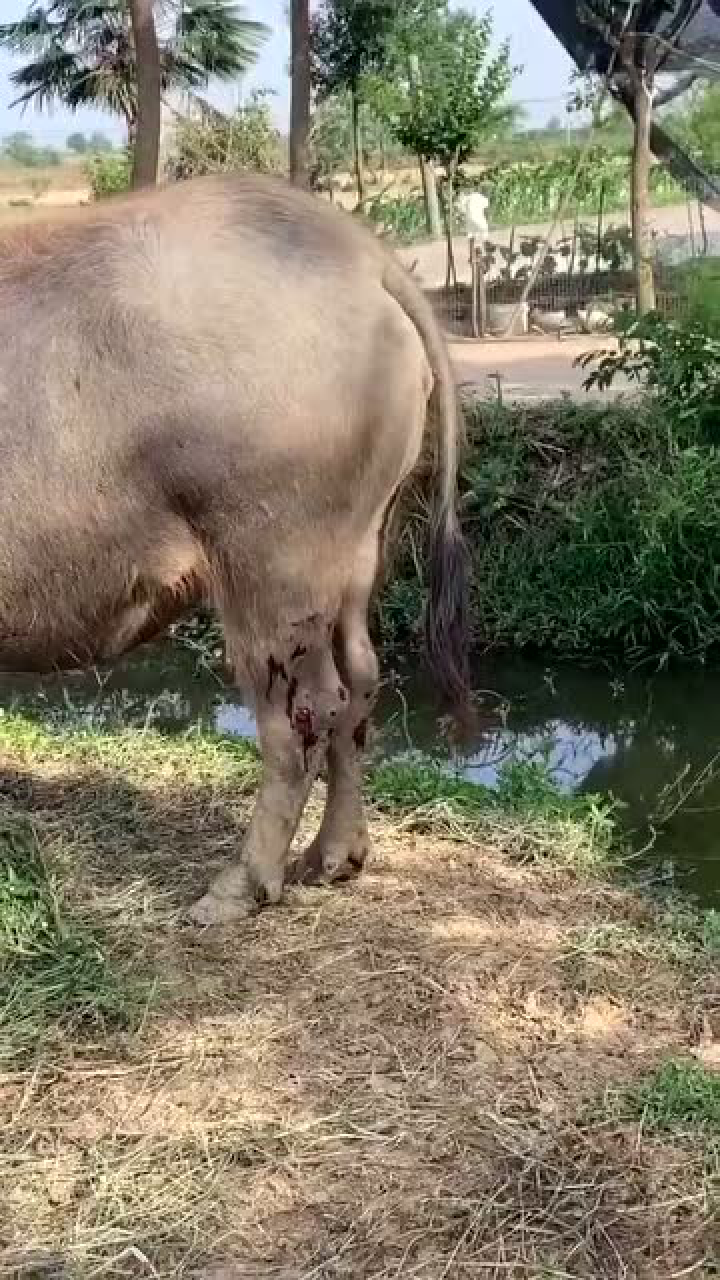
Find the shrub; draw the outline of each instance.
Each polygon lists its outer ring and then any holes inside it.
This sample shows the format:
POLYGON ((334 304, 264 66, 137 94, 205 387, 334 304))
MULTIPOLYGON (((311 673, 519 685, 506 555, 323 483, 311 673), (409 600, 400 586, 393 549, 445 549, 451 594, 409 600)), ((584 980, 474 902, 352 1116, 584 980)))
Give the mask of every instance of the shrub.
POLYGON ((131 157, 128 149, 103 152, 92 156, 86 166, 86 173, 90 182, 94 199, 102 199, 128 190, 130 185, 131 171, 131 157))
MULTIPOLYGON (((539 649, 592 656, 702 656, 720 644, 720 450, 697 438, 694 419, 676 423, 659 406, 558 403, 520 408, 479 404, 468 412, 469 440, 461 477, 461 506, 472 557, 472 618, 476 641, 484 645, 539 649)), ((410 550, 399 562, 401 582, 392 584, 390 602, 402 601, 402 611, 390 608, 380 612, 386 638, 413 635, 412 598, 418 619, 423 594, 410 550)), ((424 536, 420 515, 404 545, 410 548, 424 536)))
POLYGON ((274 124, 265 93, 257 92, 246 105, 227 117, 215 111, 199 119, 184 119, 176 128, 173 148, 167 162, 167 173, 174 179, 183 179, 204 174, 246 169, 259 172, 281 171, 285 166, 284 148, 281 136, 274 124))
MULTIPOLYGON (((676 424, 685 426, 696 439, 720 443, 720 331, 716 314, 712 319, 712 328, 703 315, 707 294, 695 292, 695 315, 669 321, 656 313, 632 320, 619 333, 619 350, 590 353, 580 358, 579 364, 591 370, 585 385, 608 389, 620 373, 636 382, 654 395, 676 424)), ((712 310, 707 296, 708 316, 712 310)))

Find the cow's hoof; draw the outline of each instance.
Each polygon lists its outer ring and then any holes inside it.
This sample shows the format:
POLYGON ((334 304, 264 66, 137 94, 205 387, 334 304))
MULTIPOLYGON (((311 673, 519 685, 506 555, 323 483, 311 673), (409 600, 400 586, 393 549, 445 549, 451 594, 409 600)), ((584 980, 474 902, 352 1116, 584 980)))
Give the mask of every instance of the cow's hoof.
POLYGON ((290 878, 293 883, 305 885, 328 883, 339 883, 357 877, 362 871, 370 851, 367 842, 362 842, 350 849, 321 846, 314 841, 292 867, 290 878))
POLYGON ((196 902, 187 910, 186 917, 190 923, 203 927, 226 924, 246 918, 254 913, 258 909, 256 901, 244 897, 228 896, 221 897, 210 891, 196 902))
POLYGON ((255 865, 242 863, 230 867, 215 880, 207 893, 190 908, 188 916, 193 923, 204 926, 225 924, 254 915, 260 907, 278 904, 282 897, 285 877, 272 866, 255 865))

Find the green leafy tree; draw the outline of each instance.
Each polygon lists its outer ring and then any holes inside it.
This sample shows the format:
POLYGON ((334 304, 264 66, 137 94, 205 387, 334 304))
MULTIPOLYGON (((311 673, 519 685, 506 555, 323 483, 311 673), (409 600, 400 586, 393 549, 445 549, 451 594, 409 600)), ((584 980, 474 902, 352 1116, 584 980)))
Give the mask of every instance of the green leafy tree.
POLYGON ((23 131, 16 131, 5 138, 3 142, 3 151, 6 157, 15 164, 24 168, 57 167, 60 163, 60 153, 56 148, 38 146, 29 132, 23 131))
POLYGON ((81 132, 72 132, 66 139, 66 148, 70 151, 74 152, 79 155, 83 154, 88 150, 89 146, 88 140, 85 134, 81 132))
POLYGON ((361 128, 361 110, 367 78, 382 72, 386 64, 388 41, 404 5, 403 0, 375 0, 372 4, 365 0, 323 0, 311 23, 312 79, 321 99, 346 91, 351 97, 353 156, 359 202, 364 198, 361 128))
MULTIPOLYGON (((58 102, 71 110, 87 107, 99 108, 124 118, 130 140, 134 137, 137 120, 137 69, 132 35, 129 0, 46 0, 32 5, 22 19, 0 24, 0 45, 23 62, 9 77, 17 94, 16 103, 44 108, 58 102)), ((231 0, 168 0, 160 51, 162 92, 204 90, 212 78, 232 80, 243 74, 252 63, 267 28, 248 19, 231 0)))
POLYGON ((684 139, 711 173, 720 174, 720 83, 708 83, 695 91, 686 110, 674 117, 673 122, 684 139))
MULTIPOLYGON (((339 91, 321 100, 314 111, 310 140, 311 179, 314 184, 326 187, 332 175, 353 167, 353 133, 351 100, 348 92, 339 91)), ((367 105, 363 112, 363 159, 378 167, 385 168, 390 158, 400 158, 403 154, 402 149, 390 136, 388 128, 367 105)))
POLYGON ((448 279, 454 272, 452 237, 454 224, 454 191, 458 168, 487 139, 512 131, 516 117, 515 108, 504 101, 514 74, 507 43, 494 50, 492 15, 479 16, 464 10, 450 10, 446 3, 426 4, 414 12, 406 11, 393 32, 384 78, 377 82, 376 108, 385 114, 398 141, 424 161, 444 167, 446 182, 445 220, 448 243, 448 279))
POLYGON ((396 25, 385 75, 378 87, 377 106, 386 114, 392 130, 404 147, 443 166, 451 173, 477 149, 483 139, 514 125, 515 107, 503 101, 514 77, 507 43, 493 53, 493 28, 491 15, 478 16, 465 10, 449 11, 445 4, 438 4, 418 14, 410 14, 396 25))
POLYGON ((95 154, 102 154, 113 150, 113 144, 106 134, 101 131, 93 131, 88 141, 88 150, 95 154))
POLYGON ((332 176, 352 163, 352 126, 349 94, 338 91, 320 102, 313 115, 310 137, 310 175, 313 186, 325 186, 332 176))

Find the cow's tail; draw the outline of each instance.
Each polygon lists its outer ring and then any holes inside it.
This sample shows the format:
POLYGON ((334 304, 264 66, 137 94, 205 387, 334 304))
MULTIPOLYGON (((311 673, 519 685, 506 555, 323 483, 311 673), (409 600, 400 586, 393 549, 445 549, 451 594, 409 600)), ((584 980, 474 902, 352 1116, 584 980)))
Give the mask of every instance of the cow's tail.
POLYGON ((428 660, 440 690, 461 722, 467 722, 470 716, 468 603, 469 565, 468 551, 460 529, 457 511, 458 446, 461 429, 460 406, 447 348, 429 301, 398 262, 389 259, 384 272, 384 286, 413 322, 423 342, 434 377, 432 415, 436 425, 436 467, 431 519, 429 593, 425 618, 425 635, 428 660))

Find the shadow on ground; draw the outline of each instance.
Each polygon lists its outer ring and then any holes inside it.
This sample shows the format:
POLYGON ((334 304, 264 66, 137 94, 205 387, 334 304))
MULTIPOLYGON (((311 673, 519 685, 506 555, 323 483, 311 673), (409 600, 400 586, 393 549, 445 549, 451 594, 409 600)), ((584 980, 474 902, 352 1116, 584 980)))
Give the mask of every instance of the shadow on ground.
POLYGON ((506 860, 499 849, 482 848, 412 831, 412 825, 375 820, 376 859, 361 881, 336 889, 292 889, 282 907, 237 927, 199 933, 180 924, 180 910, 238 847, 256 771, 247 754, 203 755, 182 739, 150 747, 139 734, 117 738, 117 748, 26 748, 4 759, 0 814, 30 814, 44 855, 65 883, 70 908, 99 924, 113 964, 155 984, 131 1029, 81 1038, 56 1029, 27 1061, 10 1064, 0 1079, 3 1124, 0 1142, 0 1275, 85 1277, 201 1275, 226 1280, 254 1277, 325 1280, 392 1277, 664 1277, 701 1274, 712 1245, 704 1150, 690 1139, 659 1140, 623 1117, 613 1098, 670 1051, 688 1051, 711 993, 711 976, 648 948, 593 943, 611 923, 620 936, 646 937, 652 908, 629 893, 506 860))

